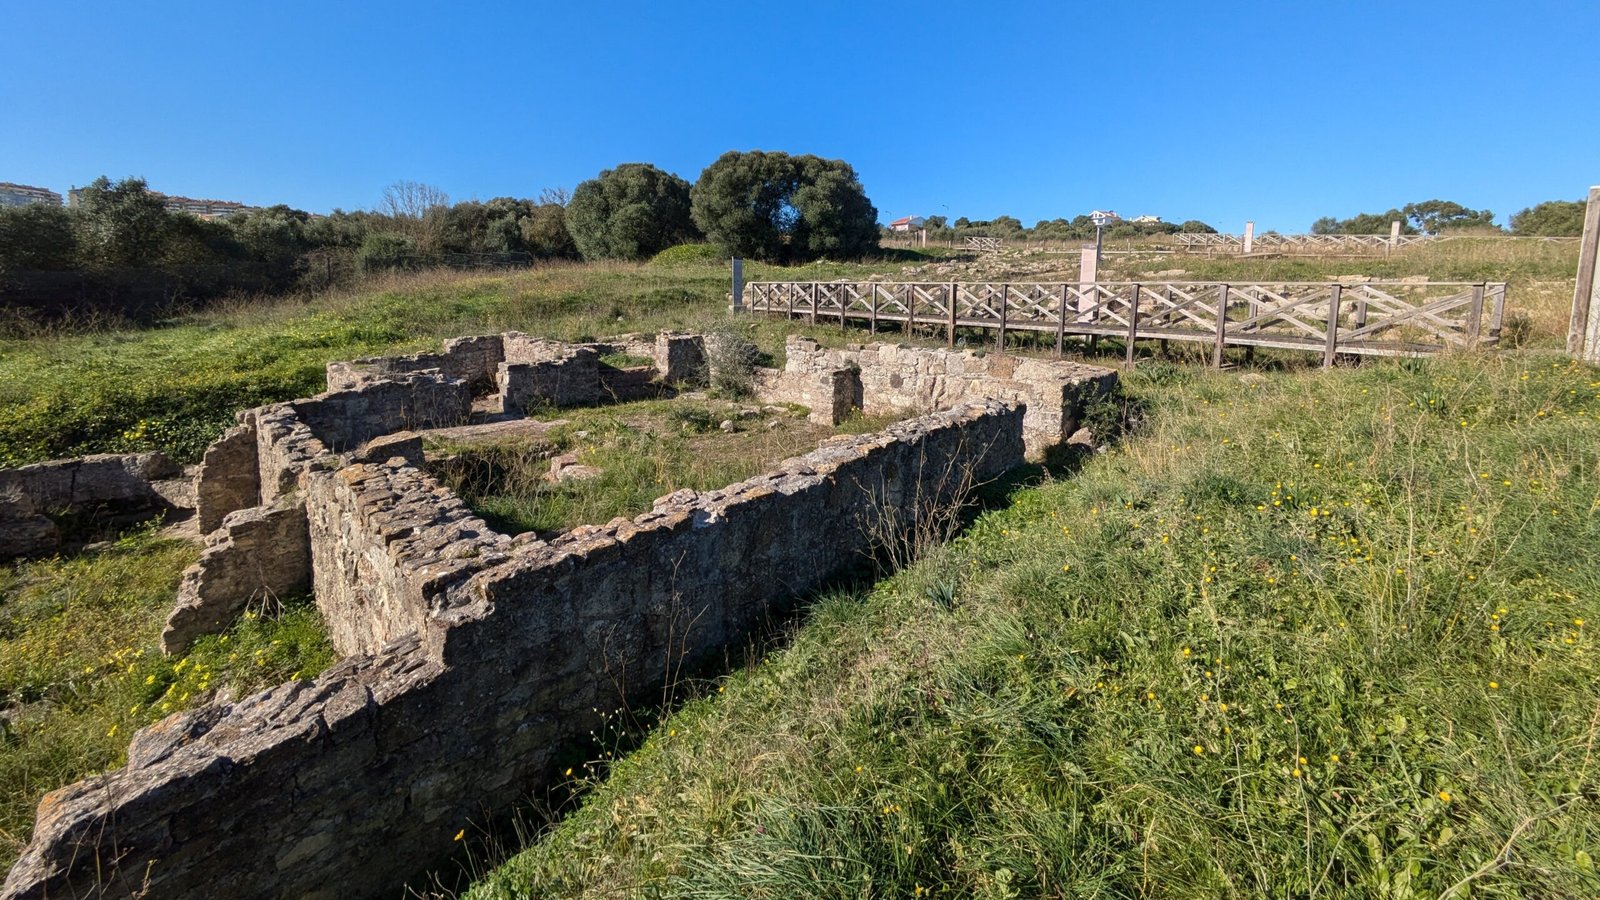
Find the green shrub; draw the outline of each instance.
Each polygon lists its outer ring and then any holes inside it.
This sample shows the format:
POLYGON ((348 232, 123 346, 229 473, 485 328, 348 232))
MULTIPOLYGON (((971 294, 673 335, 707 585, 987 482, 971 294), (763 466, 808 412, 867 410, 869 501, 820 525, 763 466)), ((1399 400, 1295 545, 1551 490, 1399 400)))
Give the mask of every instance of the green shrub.
POLYGON ((722 251, 717 246, 707 243, 690 243, 680 244, 664 249, 651 258, 650 264, 664 266, 723 261, 722 251))

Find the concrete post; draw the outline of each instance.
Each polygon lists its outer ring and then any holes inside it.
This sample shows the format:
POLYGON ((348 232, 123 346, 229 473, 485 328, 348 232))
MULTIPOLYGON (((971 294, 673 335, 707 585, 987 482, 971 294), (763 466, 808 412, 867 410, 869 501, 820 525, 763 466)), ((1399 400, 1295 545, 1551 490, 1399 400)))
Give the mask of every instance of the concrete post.
POLYGON ((1253 221, 1247 221, 1244 232, 1242 247, 1242 253, 1247 255, 1251 253, 1253 248, 1254 230, 1254 225, 1253 221))
POLYGON ((1392 248, 1397 247, 1399 243, 1399 239, 1401 231, 1401 222, 1397 220, 1391 222, 1389 245, 1392 248))
POLYGON ((1093 309, 1095 301, 1092 287, 1097 281, 1098 249, 1096 245, 1086 245, 1081 248, 1079 285, 1082 290, 1077 305, 1078 321, 1083 321, 1083 316, 1093 309))
POLYGON ((743 276, 742 271, 742 259, 735 256, 732 260, 732 299, 730 310, 735 313, 742 311, 743 276))
POLYGON ((1600 265, 1600 185, 1589 189, 1567 345, 1569 353, 1579 359, 1592 363, 1600 363, 1600 279, 1597 275, 1597 269, 1600 265))

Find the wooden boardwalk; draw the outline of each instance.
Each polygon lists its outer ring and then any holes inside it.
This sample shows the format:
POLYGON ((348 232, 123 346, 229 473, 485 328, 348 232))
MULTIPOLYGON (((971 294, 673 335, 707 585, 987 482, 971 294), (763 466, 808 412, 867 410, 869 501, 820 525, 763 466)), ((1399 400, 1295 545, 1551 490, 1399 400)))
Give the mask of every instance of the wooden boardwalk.
POLYGON ((864 324, 874 333, 886 327, 942 330, 952 346, 958 329, 994 329, 1002 346, 1008 331, 1052 334, 1059 355, 1066 337, 1122 337, 1131 362, 1137 340, 1187 341, 1211 344, 1214 363, 1220 365, 1225 347, 1262 347, 1319 352, 1330 366, 1337 355, 1422 356, 1453 349, 1472 349, 1497 343, 1504 317, 1505 283, 1373 282, 1345 285, 1329 283, 1059 282, 829 282, 753 282, 745 285, 744 304, 754 314, 805 319, 813 323, 864 324))

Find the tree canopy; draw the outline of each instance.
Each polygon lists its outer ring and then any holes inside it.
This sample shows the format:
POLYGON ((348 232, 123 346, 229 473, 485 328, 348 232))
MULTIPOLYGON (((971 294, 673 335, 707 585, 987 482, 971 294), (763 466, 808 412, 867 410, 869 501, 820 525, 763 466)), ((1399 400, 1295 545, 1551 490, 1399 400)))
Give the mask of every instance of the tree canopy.
POLYGON ((578 185, 566 207, 565 223, 574 243, 585 259, 645 259, 670 246, 694 240, 698 235, 690 214, 690 185, 685 179, 646 163, 624 163, 578 185))
POLYGON ((1456 202, 1435 199, 1406 205, 1401 211, 1417 229, 1426 234, 1436 234, 1443 230, 1471 227, 1493 227, 1493 212, 1487 209, 1479 210, 1468 208, 1456 202))
POLYGON ((823 256, 846 257, 859 255, 878 248, 877 210, 868 199, 853 167, 841 160, 826 160, 813 155, 791 156, 783 152, 729 151, 705 169, 690 192, 693 223, 727 254, 768 261, 805 261, 823 256))
POLYGON ((1532 236, 1581 236, 1586 209, 1585 201, 1566 201, 1554 200, 1540 203, 1520 211, 1509 218, 1512 234, 1532 236))

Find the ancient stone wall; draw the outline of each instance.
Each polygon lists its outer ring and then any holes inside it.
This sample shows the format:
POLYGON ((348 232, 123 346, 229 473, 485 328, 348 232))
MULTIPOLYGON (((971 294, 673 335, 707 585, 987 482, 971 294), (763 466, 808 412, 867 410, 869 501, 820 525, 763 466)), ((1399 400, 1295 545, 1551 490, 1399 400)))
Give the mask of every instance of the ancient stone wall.
POLYGON ((478 392, 492 388, 497 365, 505 358, 501 334, 455 338, 445 341, 441 353, 422 353, 399 356, 363 358, 351 361, 328 363, 326 370, 328 391, 344 391, 407 374, 436 371, 447 377, 461 379, 478 392))
POLYGON ((332 472, 314 471, 303 479, 310 524, 316 599, 336 650, 343 655, 374 653, 403 635, 420 633, 446 590, 487 565, 504 561, 511 542, 472 513, 461 499, 411 462, 397 456, 382 463, 356 464, 332 472))
MULTIPOLYGON (((926 411, 986 398, 1001 399, 1026 404, 1028 412, 1024 425, 1029 451, 1034 454, 1071 436, 1086 404, 1116 384, 1114 371, 1073 362, 879 343, 831 350, 806 337, 790 337, 783 370, 761 372, 760 389, 764 399, 776 402, 794 402, 811 407, 814 420, 826 421, 828 399, 838 397, 840 377, 855 379, 854 403, 868 415, 901 411, 926 411)), ((833 401, 832 424, 840 420, 838 400, 833 401)))
POLYGON ((179 467, 161 453, 105 454, 39 463, 0 471, 0 558, 50 554, 61 548, 61 525, 132 524, 194 505, 192 499, 183 495, 179 467))
MULTIPOLYGON (((876 434, 841 438, 772 472, 715 492, 671 494, 646 515, 515 547, 461 516, 434 523, 432 509, 452 505, 427 478, 400 461, 335 469, 318 460, 299 475, 316 545, 343 529, 335 541, 353 549, 327 564, 348 566, 338 588, 349 611, 393 602, 397 624, 427 608, 419 628, 371 653, 356 654, 317 678, 171 717, 137 734, 126 767, 55 792, 42 802, 34 837, 0 892, 5 900, 126 893, 135 885, 152 897, 358 897, 390 894, 411 871, 451 851, 455 832, 519 800, 545 782, 556 749, 589 733, 595 709, 636 698, 673 666, 739 639, 768 612, 861 561, 883 523, 913 521, 924 503, 1012 467, 1022 459, 1022 409, 992 402, 925 416, 876 434)), ((372 632, 345 639, 370 646, 381 638, 372 632)))
POLYGON ((322 443, 335 453, 352 450, 373 438, 399 431, 462 424, 470 416, 472 405, 470 386, 466 381, 436 373, 412 373, 384 381, 373 382, 356 389, 328 392, 309 399, 290 401, 296 414, 322 443))

